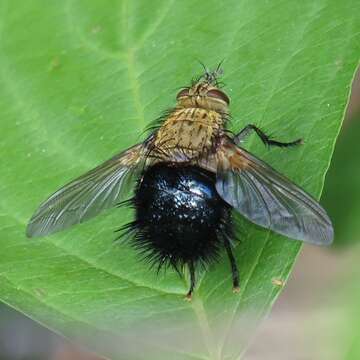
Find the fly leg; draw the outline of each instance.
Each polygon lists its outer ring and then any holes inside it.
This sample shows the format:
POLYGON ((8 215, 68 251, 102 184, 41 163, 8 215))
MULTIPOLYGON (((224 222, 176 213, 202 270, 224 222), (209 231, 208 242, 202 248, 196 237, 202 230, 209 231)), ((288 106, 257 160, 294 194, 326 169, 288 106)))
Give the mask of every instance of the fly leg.
POLYGON ((231 268, 232 274, 233 288, 233 292, 236 293, 240 291, 239 282, 239 274, 235 258, 233 254, 231 244, 228 238, 226 236, 224 239, 224 245, 227 252, 228 257, 230 261, 231 268))
POLYGON ((294 141, 290 142, 281 142, 271 139, 271 137, 263 132, 261 129, 256 126, 252 124, 248 124, 245 128, 240 131, 233 139, 234 143, 238 145, 242 142, 249 136, 251 132, 255 131, 262 141, 266 146, 267 146, 290 147, 298 145, 303 144, 303 140, 302 139, 298 139, 294 141))
POLYGON ((196 283, 195 276, 195 272, 194 265, 192 261, 191 260, 188 264, 188 267, 190 275, 190 287, 188 292, 186 296, 186 300, 191 301, 193 292, 195 287, 195 281, 196 283))

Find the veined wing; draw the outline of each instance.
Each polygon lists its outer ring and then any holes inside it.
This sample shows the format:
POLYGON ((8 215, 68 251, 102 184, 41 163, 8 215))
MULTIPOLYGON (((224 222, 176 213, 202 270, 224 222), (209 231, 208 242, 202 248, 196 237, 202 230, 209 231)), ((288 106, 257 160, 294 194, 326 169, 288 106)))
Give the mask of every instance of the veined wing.
POLYGON ((128 189, 128 185, 133 176, 137 174, 146 153, 148 142, 138 144, 119 154, 62 187, 41 204, 30 220, 27 227, 26 234, 29 237, 44 236, 62 230, 71 226, 85 221, 97 215, 103 210, 112 207, 117 204, 128 189))
POLYGON ((331 243, 333 239, 333 228, 330 220, 325 211, 314 198, 268 165, 245 150, 236 146, 230 139, 225 138, 217 154, 217 179, 216 188, 222 198, 246 218, 259 225, 291 238, 319 245, 326 245, 331 243))

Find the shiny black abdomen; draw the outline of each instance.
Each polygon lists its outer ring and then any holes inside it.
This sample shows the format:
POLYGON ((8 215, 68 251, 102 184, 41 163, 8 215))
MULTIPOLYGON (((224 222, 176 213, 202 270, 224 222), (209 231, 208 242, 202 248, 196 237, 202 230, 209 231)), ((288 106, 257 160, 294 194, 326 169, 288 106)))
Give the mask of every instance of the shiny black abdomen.
POLYGON ((191 262, 195 264, 201 263, 206 264, 217 258, 220 249, 223 244, 223 236, 232 236, 231 208, 220 197, 215 188, 215 175, 196 166, 179 166, 164 163, 152 166, 143 173, 137 185, 132 203, 135 209, 135 220, 126 226, 134 235, 132 240, 135 247, 142 250, 146 256, 154 263, 160 265, 172 265, 178 267, 191 262))

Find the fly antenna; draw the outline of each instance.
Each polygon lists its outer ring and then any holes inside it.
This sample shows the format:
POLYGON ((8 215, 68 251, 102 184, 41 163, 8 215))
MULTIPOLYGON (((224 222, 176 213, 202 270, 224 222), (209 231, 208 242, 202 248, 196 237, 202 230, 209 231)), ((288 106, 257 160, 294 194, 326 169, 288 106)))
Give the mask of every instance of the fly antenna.
POLYGON ((215 71, 217 75, 221 76, 222 74, 223 76, 223 69, 221 67, 223 63, 225 60, 225 58, 221 60, 218 65, 215 71))
POLYGON ((206 74, 208 74, 208 70, 206 66, 203 62, 198 59, 197 60, 202 67, 203 67, 205 75, 206 74))

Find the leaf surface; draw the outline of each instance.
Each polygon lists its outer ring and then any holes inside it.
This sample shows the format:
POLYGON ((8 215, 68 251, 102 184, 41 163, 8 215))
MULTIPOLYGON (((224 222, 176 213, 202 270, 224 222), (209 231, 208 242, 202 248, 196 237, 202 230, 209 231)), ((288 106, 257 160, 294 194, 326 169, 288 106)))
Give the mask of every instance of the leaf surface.
POLYGON ((306 145, 292 150, 265 149, 257 139, 251 138, 246 147, 314 195, 319 196, 345 109, 353 75, 359 59, 359 3, 355 1, 324 0, 295 2, 281 1, 153 1, 87 0, 59 2, 22 1, 1 1, 0 22, 0 94, 1 134, 0 243, 2 251, 0 262, 0 299, 50 328, 69 337, 78 338, 99 353, 113 358, 156 359, 235 359, 240 358, 252 333, 253 323, 268 311, 286 280, 301 245, 241 220, 239 230, 241 241, 235 249, 241 277, 240 294, 231 293, 231 276, 225 255, 202 276, 194 299, 190 304, 182 299, 187 289, 186 280, 169 271, 156 277, 128 246, 114 244, 114 231, 132 217, 126 210, 115 209, 89 222, 47 238, 30 240, 25 238, 26 223, 38 204, 59 187, 139 140, 146 125, 166 109, 173 106, 177 88, 188 84, 191 78, 202 72, 197 58, 213 68, 224 58, 224 83, 231 98, 232 130, 237 131, 251 121, 284 141, 303 137, 306 145))

